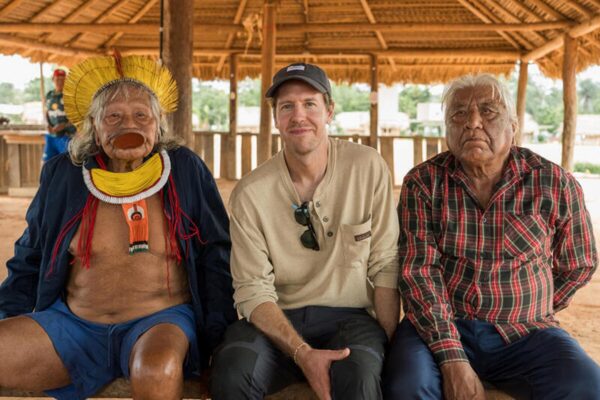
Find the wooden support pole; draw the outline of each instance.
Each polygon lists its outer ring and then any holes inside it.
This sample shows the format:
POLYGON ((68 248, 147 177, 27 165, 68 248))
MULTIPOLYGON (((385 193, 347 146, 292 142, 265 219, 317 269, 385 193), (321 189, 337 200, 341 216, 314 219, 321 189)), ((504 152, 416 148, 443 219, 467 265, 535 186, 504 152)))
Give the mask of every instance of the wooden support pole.
POLYGON ((518 129, 515 136, 515 143, 518 147, 522 144, 524 127, 525 116, 526 106, 526 90, 528 78, 528 63, 524 61, 521 61, 520 64, 516 107, 517 109, 518 129))
POLYGON ((236 53, 229 56, 230 76, 229 116, 229 135, 222 135, 221 170, 221 176, 227 179, 233 180, 236 179, 237 163, 237 78, 237 70, 238 58, 236 53))
POLYGON ((563 87, 564 117, 562 139, 562 159, 561 163, 562 167, 569 171, 573 171, 574 163, 574 147, 576 131, 577 99, 576 74, 578 41, 565 32, 564 38, 563 73, 562 73, 563 87))
POLYGON ((194 138, 192 130, 192 65, 193 43, 193 24, 194 0, 166 0, 164 14, 165 31, 164 62, 171 72, 177 83, 179 94, 178 109, 168 117, 170 131, 175 135, 182 137, 189 148, 194 148, 194 138))
POLYGON ((263 8, 263 37, 262 50, 261 73, 261 99, 260 122, 260 129, 258 139, 258 165, 271 158, 272 137, 271 133, 272 115, 271 107, 265 96, 267 91, 271 84, 271 80, 274 73, 274 68, 276 45, 276 0, 265 0, 263 8))
POLYGON ((423 156, 423 137, 419 135, 413 137, 413 166, 415 166, 423 162, 424 161, 423 156))
POLYGON ((42 108, 42 123, 45 123, 46 119, 46 100, 45 95, 46 93, 45 88, 45 84, 43 72, 43 62, 39 62, 40 80, 40 97, 42 108))
POLYGON ((371 86, 370 101, 370 137, 369 142, 370 146, 376 149, 378 148, 378 60, 376 55, 371 55, 370 60, 370 82, 371 86))

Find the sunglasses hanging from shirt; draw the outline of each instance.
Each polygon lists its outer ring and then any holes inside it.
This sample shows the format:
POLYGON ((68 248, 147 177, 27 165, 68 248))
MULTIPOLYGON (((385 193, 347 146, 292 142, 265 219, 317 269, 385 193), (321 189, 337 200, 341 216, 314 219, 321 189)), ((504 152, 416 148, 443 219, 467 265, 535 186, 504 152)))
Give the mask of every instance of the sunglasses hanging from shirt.
POLYGON ((294 216, 297 223, 308 228, 300 237, 300 241, 304 247, 317 251, 320 250, 315 231, 310 219, 309 202, 303 202, 301 206, 295 206, 294 212, 294 216))

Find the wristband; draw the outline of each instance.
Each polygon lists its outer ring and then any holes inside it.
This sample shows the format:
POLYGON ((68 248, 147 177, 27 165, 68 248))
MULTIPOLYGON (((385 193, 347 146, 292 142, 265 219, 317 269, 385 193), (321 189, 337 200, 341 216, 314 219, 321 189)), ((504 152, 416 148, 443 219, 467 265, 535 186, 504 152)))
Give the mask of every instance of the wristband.
POLYGON ((309 346, 308 345, 306 342, 302 342, 296 347, 293 353, 293 360, 296 365, 297 363, 297 355, 300 349, 305 346, 309 346))

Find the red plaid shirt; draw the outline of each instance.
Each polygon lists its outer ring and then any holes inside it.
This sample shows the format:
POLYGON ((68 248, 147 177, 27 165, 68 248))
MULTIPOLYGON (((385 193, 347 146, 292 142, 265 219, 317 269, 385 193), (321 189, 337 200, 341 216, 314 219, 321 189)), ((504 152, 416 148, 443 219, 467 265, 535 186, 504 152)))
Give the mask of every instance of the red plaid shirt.
POLYGON ((438 364, 456 360, 467 360, 453 319, 476 319, 493 323, 508 344, 536 329, 557 325, 553 313, 566 307, 574 292, 590 280, 598 261, 590 218, 585 206, 581 187, 573 177, 558 166, 523 148, 512 147, 507 166, 485 210, 479 206, 468 178, 457 160, 447 151, 415 167, 405 178, 398 207, 400 226, 399 252, 401 271, 400 284, 406 314, 430 348, 438 364))

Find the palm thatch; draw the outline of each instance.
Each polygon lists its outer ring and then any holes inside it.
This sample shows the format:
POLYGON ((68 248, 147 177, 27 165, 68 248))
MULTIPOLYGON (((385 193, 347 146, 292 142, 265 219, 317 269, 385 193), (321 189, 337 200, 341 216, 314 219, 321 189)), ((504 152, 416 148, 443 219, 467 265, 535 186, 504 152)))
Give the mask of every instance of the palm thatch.
MULTIPOLYGON (((465 73, 485 71, 495 74, 509 75, 518 61, 538 63, 543 73, 551 77, 560 77, 562 69, 562 39, 567 32, 578 40, 578 70, 600 62, 600 0, 275 0, 277 13, 276 67, 301 60, 319 63, 335 81, 370 82, 372 56, 376 57, 379 83, 405 82, 422 83, 443 82, 465 73)), ((32 60, 57 63, 69 66, 92 54, 108 54, 115 47, 125 54, 144 54, 159 57, 160 1, 153 0, 0 0, 0 54, 19 54, 32 60)), ((261 27, 264 0, 196 0, 194 6, 194 40, 193 75, 201 79, 229 78, 228 55, 237 53, 239 78, 260 76, 262 34, 261 27)))

